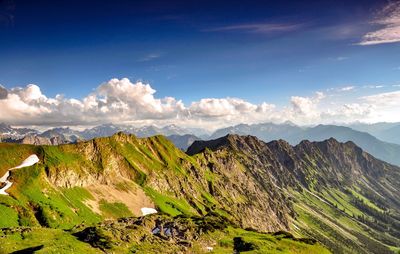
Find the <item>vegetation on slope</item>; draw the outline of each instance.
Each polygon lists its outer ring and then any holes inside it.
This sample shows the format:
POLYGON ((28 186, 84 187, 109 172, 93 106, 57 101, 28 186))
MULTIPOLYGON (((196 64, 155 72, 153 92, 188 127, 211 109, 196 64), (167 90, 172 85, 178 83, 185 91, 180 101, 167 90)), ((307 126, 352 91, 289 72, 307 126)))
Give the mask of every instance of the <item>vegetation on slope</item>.
POLYGON ((217 217, 171 217, 163 215, 152 215, 147 217, 135 218, 127 218, 104 222, 85 228, 81 226, 65 231, 59 229, 41 228, 17 228, 0 230, 0 253, 10 253, 14 251, 36 251, 35 253, 154 253, 209 253, 212 249, 212 253, 231 253, 235 250, 248 253, 307 253, 324 254, 330 252, 314 241, 307 239, 299 239, 286 232, 279 232, 272 234, 259 233, 236 228, 229 225, 222 219, 217 217))

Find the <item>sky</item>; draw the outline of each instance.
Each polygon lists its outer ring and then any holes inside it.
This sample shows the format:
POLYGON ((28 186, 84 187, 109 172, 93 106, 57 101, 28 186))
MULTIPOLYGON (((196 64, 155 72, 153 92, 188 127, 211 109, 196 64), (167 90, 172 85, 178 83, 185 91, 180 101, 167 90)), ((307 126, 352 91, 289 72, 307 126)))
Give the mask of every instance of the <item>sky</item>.
POLYGON ((0 122, 21 126, 90 126, 103 123, 124 123, 138 125, 150 124, 163 125, 174 123, 184 126, 214 128, 241 123, 278 122, 290 121, 302 125, 329 123, 400 121, 400 1, 373 0, 353 1, 235 1, 116 1, 56 1, 0 0, 0 122))

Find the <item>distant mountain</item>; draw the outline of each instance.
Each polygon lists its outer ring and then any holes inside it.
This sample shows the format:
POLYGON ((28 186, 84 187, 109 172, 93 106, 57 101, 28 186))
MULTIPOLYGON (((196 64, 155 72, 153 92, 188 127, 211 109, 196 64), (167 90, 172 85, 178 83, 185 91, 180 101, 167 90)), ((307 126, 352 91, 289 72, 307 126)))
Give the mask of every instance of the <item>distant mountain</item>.
POLYGON ((80 133, 83 139, 88 140, 97 137, 105 137, 110 136, 122 130, 121 129, 119 126, 112 124, 101 124, 103 125, 96 126, 92 128, 86 129, 80 133))
POLYGON ((167 137, 175 146, 184 151, 188 150, 187 149, 194 141, 201 140, 201 139, 193 135, 189 134, 184 134, 186 135, 171 135, 167 136, 167 137))
POLYGON ((51 139, 57 139, 60 144, 63 143, 74 143, 82 139, 81 134, 79 131, 74 130, 70 128, 55 128, 48 130, 38 135, 40 137, 51 139))
POLYGON ((381 122, 369 124, 370 123, 365 123, 355 122, 357 123, 348 124, 347 127, 349 127, 355 130, 366 132, 370 133, 370 134, 375 136, 383 131, 384 131, 393 127, 400 125, 400 123, 381 122))
POLYGON ((283 139, 294 145, 298 144, 301 140, 321 141, 332 137, 342 142, 352 141, 369 153, 378 158, 393 164, 400 165, 400 145, 384 142, 367 133, 354 130, 348 127, 329 125, 319 125, 315 127, 311 127, 305 128, 290 124, 280 124, 266 123, 264 124, 245 125, 244 124, 218 130, 212 135, 212 138, 217 138, 225 135, 229 133, 241 135, 253 135, 267 142, 274 140, 283 139))
POLYGON ((27 128, 15 128, 3 123, 0 123, 0 141, 3 140, 17 140, 22 138, 26 135, 30 135, 40 133, 36 130, 27 128))
POLYGON ((206 131, 199 128, 186 129, 175 125, 168 125, 163 127, 159 127, 152 125, 137 127, 128 125, 104 124, 80 131, 69 128, 52 128, 41 133, 38 131, 30 129, 18 129, 4 124, 0 124, 0 142, 42 145, 57 145, 62 144, 75 143, 79 141, 88 140, 99 137, 108 137, 120 132, 128 134, 133 134, 138 137, 148 137, 158 135, 162 135, 166 136, 178 147, 183 150, 186 150, 195 140, 199 140, 199 138, 191 133, 193 132, 205 135, 206 131))
POLYGON ((83 131, 79 135, 86 140, 91 139, 97 137, 105 137, 110 136, 118 132, 123 132, 129 134, 133 134, 138 137, 148 137, 156 135, 162 135, 166 136, 175 135, 179 135, 192 134, 191 130, 174 125, 168 125, 160 128, 156 126, 152 125, 137 127, 128 125, 103 124, 83 131))
POLYGON ((382 131, 378 134, 377 135, 378 138, 385 141, 397 144, 400 144, 400 124, 397 125, 392 127, 383 131, 382 131))
POLYGON ((383 141, 391 143, 399 144, 400 146, 400 123, 389 123, 384 122, 380 123, 368 124, 360 123, 352 124, 348 126, 352 128, 353 129, 365 132, 367 132, 372 135, 383 141))
POLYGON ((287 137, 299 135, 304 129, 300 127, 289 122, 281 124, 266 123, 247 125, 249 124, 241 124, 217 130, 210 137, 210 139, 215 139, 229 134, 246 135, 253 135, 266 142, 278 139, 284 139, 287 137))

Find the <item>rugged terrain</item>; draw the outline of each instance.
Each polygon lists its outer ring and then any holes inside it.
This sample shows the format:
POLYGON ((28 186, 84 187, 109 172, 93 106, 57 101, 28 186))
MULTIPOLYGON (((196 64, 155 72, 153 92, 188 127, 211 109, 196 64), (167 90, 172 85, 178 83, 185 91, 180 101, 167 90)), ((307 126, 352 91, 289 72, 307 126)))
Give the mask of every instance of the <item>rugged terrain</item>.
MULTIPOLYGON (((304 247, 304 253, 323 250, 311 240, 298 241, 288 233, 282 233, 287 242, 280 242, 277 235, 260 233, 269 232, 290 231, 295 237, 315 239, 335 253, 391 253, 398 250, 400 233, 400 203, 398 191, 400 187, 400 168, 374 158, 351 142, 341 143, 333 139, 317 142, 304 141, 294 147, 282 140, 266 143, 252 136, 229 135, 213 141, 195 141, 185 154, 163 136, 144 138, 119 133, 110 137, 98 138, 89 141, 57 146, 41 146, 10 144, 0 144, 0 176, 31 154, 37 154, 40 160, 37 165, 12 171, 11 179, 14 184, 8 191, 10 196, 0 196, 0 225, 3 229, 0 245, 6 251, 22 246, 28 248, 40 246, 40 242, 34 242, 34 234, 59 234, 58 238, 80 248, 89 249, 99 248, 106 252, 131 250, 150 247, 161 248, 168 246, 184 251, 194 251, 211 245, 216 250, 225 251, 239 245, 252 246, 253 251, 270 250, 295 251, 299 244, 304 247), (193 221, 190 238, 164 239, 151 233, 157 220, 170 225, 176 222, 179 229, 179 219, 193 221), (154 207, 167 217, 156 215, 146 216, 150 226, 134 219, 114 219, 140 215, 140 207, 154 207), (201 229, 206 217, 215 222, 208 232, 201 229), (122 236, 147 235, 144 239, 125 240, 122 236), (98 241, 109 244, 98 246, 98 241), (111 218, 114 222, 101 222, 111 218), (271 247, 264 241, 271 242, 271 247)), ((50 248, 47 241, 42 250, 50 248)))

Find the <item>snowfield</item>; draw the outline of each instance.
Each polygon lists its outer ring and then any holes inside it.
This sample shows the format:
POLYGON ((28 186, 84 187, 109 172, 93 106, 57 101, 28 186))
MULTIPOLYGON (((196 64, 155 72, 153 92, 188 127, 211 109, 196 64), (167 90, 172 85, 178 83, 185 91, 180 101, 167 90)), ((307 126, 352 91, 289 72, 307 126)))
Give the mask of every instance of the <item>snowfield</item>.
POLYGON ((151 214, 157 213, 157 210, 153 209, 155 208, 150 208, 145 207, 141 208, 142 215, 145 216, 151 214))
POLYGON ((39 157, 38 159, 37 155, 33 154, 34 155, 31 155, 26 159, 19 165, 15 167, 8 170, 0 179, 0 183, 6 183, 6 185, 2 188, 0 190, 0 195, 10 195, 5 191, 8 189, 12 186, 12 182, 8 181, 8 179, 10 175, 10 171, 16 169, 32 166, 37 163, 39 162, 39 157))

